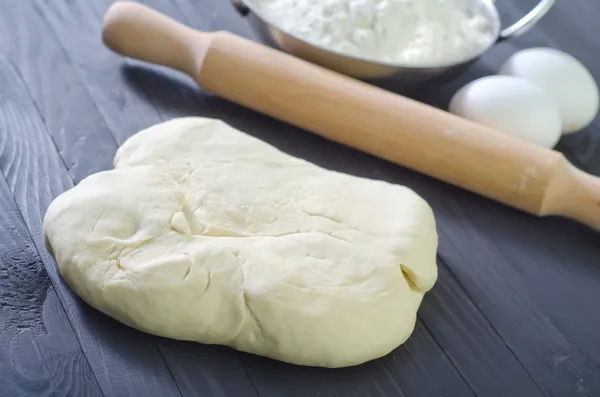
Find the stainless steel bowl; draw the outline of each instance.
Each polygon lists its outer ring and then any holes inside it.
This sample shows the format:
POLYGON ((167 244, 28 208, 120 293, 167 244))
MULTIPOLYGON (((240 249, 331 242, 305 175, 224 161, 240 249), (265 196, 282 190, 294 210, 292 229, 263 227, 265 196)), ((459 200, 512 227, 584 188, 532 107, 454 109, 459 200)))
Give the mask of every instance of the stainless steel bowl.
POLYGON ((262 41, 271 46, 303 59, 350 76, 365 80, 376 81, 393 81, 402 85, 412 85, 439 79, 447 79, 462 72, 480 56, 496 44, 509 38, 517 36, 525 32, 535 25, 554 5, 555 0, 541 0, 536 7, 521 19, 509 27, 502 29, 499 14, 492 0, 464 0, 464 5, 468 11, 483 16, 487 19, 492 38, 487 46, 478 53, 451 63, 441 64, 432 64, 419 66, 381 62, 345 55, 308 42, 282 30, 273 22, 266 19, 260 15, 252 0, 231 0, 234 6, 241 16, 247 18, 254 31, 262 41))

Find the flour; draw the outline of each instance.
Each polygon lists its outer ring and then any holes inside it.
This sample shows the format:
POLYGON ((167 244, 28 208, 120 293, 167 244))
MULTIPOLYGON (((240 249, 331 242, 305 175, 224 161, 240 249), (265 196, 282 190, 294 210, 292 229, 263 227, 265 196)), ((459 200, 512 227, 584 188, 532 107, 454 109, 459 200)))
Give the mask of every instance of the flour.
POLYGON ((472 15, 460 6, 460 1, 454 0, 255 0, 259 14, 283 30, 299 38, 334 51, 357 57, 391 63, 422 65, 459 61, 470 55, 474 55, 491 43, 494 38, 483 16, 472 15))

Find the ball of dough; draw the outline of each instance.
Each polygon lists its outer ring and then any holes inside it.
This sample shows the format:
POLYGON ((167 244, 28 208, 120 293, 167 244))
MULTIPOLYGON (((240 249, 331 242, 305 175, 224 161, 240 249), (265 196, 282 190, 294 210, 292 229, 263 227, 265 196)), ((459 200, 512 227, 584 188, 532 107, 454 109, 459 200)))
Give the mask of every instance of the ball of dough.
POLYGON ((44 220, 45 237, 65 280, 78 295, 95 308, 134 328, 164 337, 231 346, 235 349, 301 365, 336 367, 355 365, 383 356, 401 344, 412 334, 420 301, 436 280, 437 232, 432 210, 422 198, 405 187, 330 171, 284 153, 217 120, 184 117, 156 125, 133 136, 117 152, 114 169, 93 175, 52 201, 44 220))
POLYGON ((544 89, 557 104, 559 108, 563 122, 562 133, 567 134, 579 131, 589 125, 593 120, 598 112, 599 104, 599 94, 598 87, 592 75, 583 64, 571 55, 552 48, 532 48, 517 52, 508 59, 501 68, 501 74, 524 78, 537 84, 544 89))
POLYGON ((536 85, 524 79, 508 76, 487 76, 474 81, 461 88, 453 97, 449 106, 450 112, 462 117, 482 124, 515 137, 543 147, 550 148, 554 147, 560 139, 562 126, 562 122, 559 111, 555 103, 536 85))

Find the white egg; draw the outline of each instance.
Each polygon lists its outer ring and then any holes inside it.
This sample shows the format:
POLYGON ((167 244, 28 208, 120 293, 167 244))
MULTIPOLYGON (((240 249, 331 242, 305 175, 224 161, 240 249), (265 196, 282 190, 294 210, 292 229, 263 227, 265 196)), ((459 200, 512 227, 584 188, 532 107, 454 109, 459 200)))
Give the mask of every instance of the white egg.
POLYGON ((562 120, 557 106, 542 89, 535 84, 520 78, 509 76, 487 76, 474 81, 461 88, 453 97, 449 106, 449 111, 454 114, 490 127, 505 133, 537 145, 548 148, 554 147, 560 139, 562 126, 562 120))
POLYGON ((532 48, 517 52, 506 61, 501 69, 500 74, 524 78, 536 83, 547 90, 559 107, 563 121, 563 134, 568 134, 581 130, 591 123, 598 112, 599 104, 599 92, 598 87, 591 74, 582 63, 570 55, 555 49, 547 48, 532 48))

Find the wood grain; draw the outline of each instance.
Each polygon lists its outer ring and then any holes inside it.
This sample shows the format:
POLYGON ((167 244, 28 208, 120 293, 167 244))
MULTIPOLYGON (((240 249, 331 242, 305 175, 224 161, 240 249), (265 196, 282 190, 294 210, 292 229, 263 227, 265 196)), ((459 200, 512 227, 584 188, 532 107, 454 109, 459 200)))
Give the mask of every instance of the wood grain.
MULTIPOLYGON (((8 396, 31 396, 72 395, 101 396, 102 394, 91 369, 83 354, 82 350, 59 302, 42 263, 4 177, 0 175, 0 234, 0 316, 0 394, 8 396)), ((6 151, 5 141, 0 139, 0 146, 6 151)), ((4 115, 5 105, 0 112, 4 115)))
POLYGON ((42 217, 50 201, 60 193, 71 186, 73 182, 31 100, 20 77, 6 60, 0 58, 0 86, 5 94, 0 101, 0 121, 3 134, 0 156, 0 166, 30 234, 56 292, 76 333, 86 357, 105 395, 114 395, 117 390, 123 395, 125 390, 129 395, 151 395, 158 393, 165 395, 178 395, 179 391, 156 347, 142 344, 150 336, 137 333, 125 327, 115 327, 113 322, 81 303, 61 278, 54 262, 45 248, 42 232, 42 217))
MULTIPOLYGON (((162 79, 163 84, 159 86, 161 79, 153 81, 151 72, 144 81, 144 76, 134 79, 133 83, 138 85, 141 80, 141 95, 147 90, 152 93, 159 93, 163 94, 168 93, 168 97, 164 99, 166 103, 171 103, 171 107, 160 107, 164 119, 180 115, 184 115, 190 111, 204 108, 208 116, 220 107, 222 112, 228 105, 222 106, 224 102, 219 100, 215 106, 205 94, 200 95, 194 91, 187 89, 184 82, 180 89, 170 81, 162 79), (209 103, 210 107, 207 110, 205 105, 209 103)), ((204 367, 201 360, 205 355, 205 346, 186 345, 185 348, 179 348, 177 344, 172 343, 165 346, 161 345, 160 349, 171 368, 170 369, 180 384, 180 388, 185 395, 185 390, 198 390, 200 387, 197 374, 203 372, 204 367), (173 350, 181 352, 174 357, 171 353, 173 350), (181 354, 184 350, 188 354, 181 354)), ((66 8, 58 8, 58 12, 64 12, 59 17, 49 13, 45 15, 51 23, 56 20, 60 20, 61 24, 53 25, 57 32, 57 36, 61 39, 63 44, 68 43, 69 37, 63 37, 61 33, 65 26, 64 22, 68 20, 81 24, 83 12, 68 19, 64 15, 70 10, 66 8)), ((378 383, 394 390, 398 388, 381 363, 379 363, 380 373, 384 375, 378 383)), ((231 358, 235 360, 235 354, 228 349, 221 348, 220 354, 230 358, 230 364, 227 373, 223 373, 223 377, 231 378, 231 374, 235 367, 235 362, 231 362, 231 358)), ((223 387, 232 393, 240 387, 235 382, 228 381, 223 387)), ((86 57, 87 62, 85 70, 89 73, 97 66, 93 64, 93 58, 86 57)), ((298 389, 304 396, 309 385, 305 383, 303 388, 298 389)), ((316 378, 312 378, 318 387, 322 387, 323 382, 316 378)), ((94 38, 90 38, 89 44, 93 45, 94 38)), ((97 102, 99 107, 103 105, 103 102, 97 102)), ((80 35, 78 40, 85 36, 80 35)), ((236 376, 234 379, 243 379, 236 376)), ((65 35, 70 30, 65 30, 65 35)), ((377 378, 373 381, 377 384, 377 378)), ((86 16, 91 17, 92 13, 86 16)), ((263 369, 262 373, 266 373, 263 369)))
MULTIPOLYGON (((119 60, 114 58, 106 59, 105 55, 109 53, 100 43, 98 32, 90 31, 75 37, 70 33, 75 30, 84 32, 88 26, 99 26, 100 18, 93 9, 85 7, 75 9, 64 2, 48 4, 40 0, 37 9, 41 17, 47 21, 51 30, 55 32, 59 42, 64 48, 79 47, 95 49, 80 55, 76 54, 69 56, 74 67, 72 73, 81 73, 97 108, 94 112, 107 121, 100 121, 108 127, 117 140, 122 141, 128 136, 141 129, 162 120, 151 104, 144 100, 144 96, 130 90, 114 91, 112 83, 126 87, 120 80, 129 78, 120 67, 119 60), (108 118, 105 114, 119 114, 117 118, 108 118)), ((212 347, 189 343, 178 344, 147 336, 136 340, 141 348, 150 350, 157 349, 169 372, 178 383, 178 391, 184 395, 195 395, 201 390, 216 395, 224 391, 229 395, 239 394, 239 390, 245 390, 246 395, 251 396, 251 384, 233 351, 223 348, 220 351, 221 370, 216 364, 209 365, 215 355, 212 347)), ((112 160, 115 151, 103 152, 103 156, 112 160)), ((105 130, 96 130, 94 134, 106 134, 105 130)), ((137 396, 144 391, 135 391, 137 387, 131 387, 137 396)), ((136 338, 135 331, 131 331, 131 337, 136 338)), ((57 143, 59 152, 62 148, 61 144, 57 143)), ((86 156, 86 152, 80 152, 81 157, 86 156)), ((113 379, 111 375, 107 380, 113 379)))
MULTIPOLYGON (((120 62, 102 45, 99 22, 101 18, 95 7, 103 1, 85 2, 77 1, 75 5, 69 1, 34 0, 31 4, 36 7, 23 7, 23 17, 37 20, 45 25, 47 33, 57 40, 50 40, 56 52, 63 53, 65 57, 61 62, 68 71, 64 76, 66 81, 72 75, 78 86, 84 89, 86 97, 81 99, 89 105, 86 112, 79 117, 71 116, 71 122, 81 124, 90 119, 95 120, 97 128, 80 132, 88 138, 108 139, 112 136, 119 145, 131 134, 160 121, 153 107, 144 96, 135 95, 128 86, 129 79, 120 62)), ((94 159, 93 163, 111 162, 108 168, 112 168, 112 155, 116 149, 116 145, 99 150, 100 160, 94 159)), ((49 129, 54 133, 60 129, 57 124, 49 124, 49 129)), ((55 140, 60 147, 67 146, 70 142, 55 140)), ((81 156, 86 150, 76 152, 81 156)), ((54 119, 55 115, 48 115, 49 119, 54 119)))
POLYGON ((12 61, 27 84, 27 88, 36 100, 36 107, 56 142, 61 145, 61 159, 78 180, 94 172, 109 168, 112 162, 101 153, 115 150, 115 142, 111 135, 102 130, 102 123, 96 112, 94 103, 89 100, 88 88, 80 82, 70 65, 64 50, 56 44, 51 33, 40 18, 35 18, 32 1, 6 0, 1 4, 12 11, 0 13, 0 48, 5 56, 12 61), (87 161, 83 161, 79 153, 86 153, 87 161))
MULTIPOLYGON (((514 362, 515 368, 524 367, 520 357, 522 356, 521 352, 513 352, 504 340, 497 333, 497 331, 494 325, 490 326, 482 327, 482 333, 488 333, 495 337, 491 338, 496 341, 495 346, 501 346, 503 350, 499 351, 505 351, 511 358, 506 360, 514 362)), ((499 386, 505 389, 513 382, 510 381, 513 377, 509 370, 504 367, 496 367, 495 370, 498 375, 498 382, 489 383, 486 378, 486 382, 481 382, 481 386, 479 389, 483 391, 492 392, 499 386)), ((538 357, 538 359, 527 363, 534 368, 531 375, 526 369, 522 369, 524 375, 523 382, 527 382, 528 379, 547 379, 548 375, 541 370, 545 367, 544 362, 549 362, 552 357, 538 357)), ((440 210, 445 210, 444 205, 446 200, 451 202, 454 200, 448 200, 446 197, 455 193, 454 189, 436 189, 428 189, 433 192, 431 195, 438 198, 430 198, 430 202, 433 201, 440 210)), ((460 233, 460 228, 451 224, 447 226, 442 225, 448 234, 451 236, 458 234, 453 240, 462 242, 462 245, 469 246, 472 244, 469 239, 470 236, 466 233, 460 233)), ((543 343, 539 350, 542 351, 551 351, 551 347, 555 345, 560 339, 559 335, 554 334, 554 337, 550 331, 550 336, 548 340, 543 343)), ((537 332, 532 334, 527 334, 531 337, 527 339, 527 343, 533 344, 535 338, 538 333, 546 334, 545 327, 546 324, 537 324, 537 326, 531 328, 531 330, 537 332)), ((412 185, 411 179, 418 181, 422 181, 422 178, 416 177, 416 178, 408 173, 409 178, 398 178, 397 176, 391 180, 398 183, 409 183, 412 185)), ((564 380, 570 383, 571 387, 580 388, 581 390, 581 381, 572 374, 570 377, 568 375, 564 380)), ((480 372, 480 368, 476 365, 469 365, 470 370, 475 371, 470 378, 481 379, 485 379, 480 372)), ((303 152, 300 157, 311 158, 311 160, 324 161, 321 159, 325 156, 324 152, 322 157, 317 154, 312 155, 303 152)), ((468 195, 460 194, 461 199, 468 196, 467 202, 474 200, 477 206, 481 203, 485 205, 489 204, 487 201, 475 198, 475 200, 468 195)), ((466 217, 468 218, 468 214, 458 211, 454 211, 451 215, 453 219, 460 219, 466 217)), ((349 172, 357 173, 356 169, 360 168, 359 162, 356 158, 352 158, 354 164, 350 168, 349 172)), ((520 337, 521 332, 516 329, 508 333, 510 339, 520 337)), ((532 219, 526 216, 517 216, 517 218, 534 226, 535 224, 532 219)), ((505 286, 502 288, 503 292, 510 291, 510 286, 511 279, 509 279, 505 282, 505 286)), ((494 346, 493 344, 491 345, 485 345, 474 350, 490 351, 490 346, 494 346)), ((507 325, 502 327, 504 329, 510 329, 508 325, 510 322, 505 318, 497 319, 498 322, 507 322, 507 325)), ((513 239, 511 240, 518 248, 520 245, 518 239, 513 239)), ((477 259, 467 262, 473 266, 477 266, 477 259)), ((490 320, 481 316, 481 322, 484 324, 490 320)), ((550 393, 560 393, 561 389, 552 389, 550 393)), ((431 181, 425 179, 424 185, 430 183, 431 181)), ((493 258, 489 258, 489 263, 494 263, 493 258)), ((466 268, 466 265, 460 264, 461 269, 466 268)), ((459 284, 457 288, 459 291, 463 287, 459 284)), ((463 295, 460 299, 468 299, 468 297, 463 295)), ((369 168, 365 160, 364 168, 369 168)), ((454 292, 449 296, 455 296, 458 292, 454 292)), ((493 356, 501 353, 493 352, 492 355, 493 356)), ((421 190, 426 191, 428 188, 423 187, 421 190)), ((501 299, 502 297, 499 293, 497 299, 501 299)), ((475 314, 479 314, 477 310, 473 309, 475 314)), ((518 384, 514 387, 524 387, 518 384)), ((553 260, 550 258, 543 258, 546 260, 553 260)), ((509 211, 514 218, 515 214, 509 211)), ((454 341, 450 340, 447 342, 451 343, 454 341)), ((476 298, 480 298, 479 293, 476 298)), ((339 161, 336 165, 339 167, 339 161)), ((281 133, 281 129, 277 132, 281 133)), ((535 280, 531 280, 531 282, 535 282, 535 280)), ((332 151, 326 154, 329 155, 332 151)), ((547 371, 552 373, 552 370, 547 371)), ((445 326, 452 325, 453 324, 449 324, 445 326)), ((314 150, 313 146, 310 147, 314 150)), ((572 348, 571 350, 577 351, 572 348)), ((433 317, 434 319, 438 317, 433 317)))
MULTIPOLYGON (((163 74, 157 74, 156 69, 133 69, 129 66, 132 76, 128 84, 138 91, 138 99, 127 100, 132 103, 145 103, 144 96, 148 92, 148 96, 154 100, 163 119, 192 114, 219 117, 241 124, 254 115, 250 112, 198 91, 191 81, 179 78, 172 73, 165 78, 164 71, 159 69, 163 74), (168 78, 175 78, 175 84, 168 78)), ((82 10, 72 13, 71 8, 58 5, 54 8, 39 7, 45 11, 45 16, 53 26, 62 44, 67 47, 76 45, 69 32, 90 24, 89 18, 93 19, 93 15, 82 10)), ((85 57, 77 58, 75 65, 79 67, 85 78, 91 76, 87 84, 95 87, 92 95, 100 109, 110 101, 105 100, 112 94, 107 84, 95 85, 96 77, 105 70, 107 61, 102 57, 102 52, 99 48, 97 51, 90 51, 85 57)), ((187 386, 189 381, 198 379, 191 374, 200 370, 199 365, 191 366, 182 358, 172 362, 167 351, 162 350, 174 376, 187 386)), ((462 381, 449 362, 445 362, 447 371, 438 377, 438 385, 444 385, 447 381, 457 385, 462 381)), ((382 365, 378 364, 378 377, 372 377, 375 385, 381 384, 393 390, 397 387, 391 379, 382 365)), ((310 377, 311 382, 301 382, 298 391, 301 395, 307 395, 308 390, 321 388, 327 383, 317 377, 310 377)), ((91 35, 77 35, 78 45, 92 48, 98 37, 91 35), (81 42, 87 36, 87 42, 81 42)), ((250 357, 243 361, 259 376, 268 377, 269 370, 261 367, 256 368, 253 364, 254 358, 250 357)), ((136 127, 131 118, 123 118, 121 128, 130 124, 133 133, 136 127)), ((187 351, 191 360, 194 350, 187 346, 179 351, 187 351)), ((430 345, 438 350, 438 354, 444 354, 431 338, 430 345)), ((95 10, 98 22, 105 10, 95 10)), ((269 390, 275 386, 263 385, 262 391, 269 390)), ((164 2, 151 5, 161 7, 168 7, 164 2)), ((256 128, 260 129, 261 117, 256 120, 256 128)), ((364 383, 362 378, 353 378, 355 382, 364 383)), ((294 139, 284 138, 288 142, 294 143, 294 139)), ((146 109, 147 115, 152 109, 146 109)), ((117 63, 115 70, 120 69, 117 63)), ((107 1, 106 8, 111 3, 107 1)), ((463 390, 469 389, 464 385, 463 390)), ((99 2, 93 4, 98 7, 99 2)))
MULTIPOLYGON (((158 110, 166 108, 165 104, 170 104, 169 108, 174 108, 175 110, 174 115, 178 115, 193 114, 203 113, 203 105, 206 105, 206 101, 199 101, 201 100, 192 101, 191 102, 195 102, 198 107, 194 112, 194 109, 187 105, 190 102, 190 101, 180 101, 177 106, 172 106, 178 102, 173 102, 173 98, 169 98, 169 100, 161 100, 157 94, 158 102, 157 106, 158 110), (185 105, 180 102, 184 102, 186 105, 185 105), (176 110, 179 109, 179 112, 176 110)), ((187 98, 194 97, 194 90, 184 83, 185 84, 176 84, 184 88, 178 88, 177 91, 183 91, 187 88, 189 92, 186 96, 187 98)), ((164 75, 162 70, 159 74, 151 72, 144 73, 151 78, 153 77, 159 80, 164 80, 166 79, 159 77, 164 75)), ((290 149, 291 144, 284 142, 287 140, 284 138, 277 140, 280 145, 288 149, 290 149)), ((273 141, 273 134, 269 134, 264 132, 256 131, 256 132, 269 140, 273 141)), ((325 157, 325 151, 311 155, 314 158, 319 158, 318 161, 323 161, 321 157, 325 157), (319 153, 323 153, 323 155, 319 157, 319 153)), ((347 160, 347 157, 346 159, 338 159, 340 162, 332 161, 334 168, 337 164, 338 168, 340 163, 347 160)), ((249 122, 242 117, 240 124, 244 122, 247 130, 249 122)), ((481 373, 475 371, 471 376, 476 378, 481 376, 481 373)), ((491 384, 488 389, 493 389, 499 384, 491 384)), ((317 140, 313 143, 319 146, 323 143, 317 140)), ((301 137, 296 136, 288 140, 302 139, 301 137)), ((306 158, 307 157, 307 153, 301 153, 300 155, 306 158)), ((500 342, 499 345, 502 346, 503 344, 501 339, 496 339, 500 342)), ((475 366, 471 366, 471 369, 479 369, 475 366)), ((354 168, 348 172, 356 172, 354 168)), ((191 18, 188 16, 189 19, 194 19, 192 14, 191 18)), ((518 360, 513 359, 518 365, 518 360)), ((160 83, 162 88, 164 86, 163 83, 160 83)), ((257 122, 256 129, 259 129, 257 122)), ((151 68, 148 70, 157 70, 152 68, 151 68)), ((214 111, 216 109, 210 109, 210 111, 214 111)), ((276 128, 281 128, 278 124, 276 128)), ((156 6, 155 3, 151 5, 156 6)), ((527 375, 526 377, 523 379, 527 379, 527 375)), ((148 85, 146 83, 146 88, 148 85)))
MULTIPOLYGON (((0 168, 6 177, 5 194, 0 181, 0 326, 0 395, 47 395, 324 396, 577 396, 595 396, 600 394, 600 319, 597 314, 600 276, 598 235, 572 222, 556 219, 539 220, 369 156, 329 142, 200 91, 189 78, 167 70, 118 58, 100 43, 99 22, 112 0, 6 0, 3 4, 9 12, 0 13, 0 49, 19 72, 5 61, 0 62, 0 168), (410 186, 430 202, 436 214, 440 236, 440 278, 434 290, 425 298, 415 332, 407 343, 385 358, 358 367, 339 370, 301 368, 223 348, 161 339, 133 331, 85 306, 62 281, 41 240, 41 218, 50 200, 90 173, 109 167, 115 148, 131 134, 158 121, 184 115, 200 115, 219 118, 290 153, 335 170, 410 186), (50 279, 43 277, 42 263, 50 279)), ((408 94, 417 99, 443 108, 457 87, 478 76, 493 73, 513 51, 527 46, 548 45, 560 47, 582 60, 600 81, 600 66, 593 28, 600 20, 600 4, 583 0, 561 3, 532 32, 498 46, 455 81, 440 87, 426 87, 408 94)), ((226 29, 251 38, 252 33, 226 0, 150 0, 146 3, 194 27, 206 30, 226 29)), ((598 119, 583 132, 562 139, 559 148, 581 169, 600 175, 600 123, 598 119)), ((533 5, 535 0, 498 2, 504 20, 513 21, 533 5)))
POLYGON ((287 54, 227 32, 206 32, 193 29, 150 7, 132 1, 119 1, 109 8, 104 19, 102 32, 103 42, 117 54, 181 71, 196 80, 199 86, 228 100, 317 134, 335 142, 363 151, 513 207, 538 216, 558 215, 574 219, 600 232, 600 179, 572 167, 560 153, 527 142, 413 100, 327 70, 287 54))
MULTIPOLYGON (((191 80, 182 82, 181 80, 169 81, 170 75, 165 75, 162 68, 150 67, 136 70, 137 74, 147 75, 146 84, 151 83, 166 88, 149 97, 156 103, 157 110, 166 109, 169 114, 172 108, 176 110, 171 116, 203 115, 222 118, 252 134, 266 140, 284 150, 300 157, 323 160, 329 158, 328 165, 351 163, 355 159, 328 149, 332 147, 327 143, 324 147, 322 139, 308 137, 302 132, 286 125, 257 115, 247 110, 205 94, 196 88, 191 80), (173 97, 163 99, 164 94, 169 84, 176 87, 175 91, 186 93, 179 98, 173 97), (312 142, 305 147, 294 143, 308 140, 312 142)), ((415 389, 413 395, 436 393, 441 390, 454 390, 457 395, 468 395, 469 388, 450 362, 443 359, 434 362, 440 371, 426 371, 434 357, 445 357, 444 352, 431 336, 427 335, 420 338, 423 342, 410 353, 403 355, 411 361, 402 363, 422 377, 409 377, 404 374, 399 364, 386 363, 387 367, 392 369, 393 375, 402 386, 415 389), (434 381, 424 385, 420 379, 425 376, 431 377, 434 381), (422 348, 422 352, 417 351, 422 348)), ((245 357, 244 362, 260 393, 283 395, 291 388, 285 382, 295 381, 294 373, 286 372, 289 376, 282 376, 282 383, 272 381, 273 366, 277 367, 277 363, 266 369, 257 365, 254 357, 245 357)), ((313 391, 321 389, 329 384, 330 380, 322 375, 318 376, 299 376, 297 386, 293 388, 300 395, 312 395, 313 391)), ((185 16, 172 12, 182 20, 195 21, 201 20, 201 15, 209 8, 208 4, 190 3, 185 16)), ((375 385, 389 382, 385 375, 385 368, 376 365, 378 377, 371 376, 375 385)), ((146 3, 160 10, 169 10, 164 1, 154 1, 146 3)), ((363 378, 348 377, 347 382, 351 385, 358 381, 363 382, 363 378)), ((240 26, 245 26, 241 20, 240 26)), ((202 30, 208 28, 199 26, 202 30)), ((232 8, 229 13, 233 15, 232 8)), ((144 91, 150 92, 151 88, 144 91)))
MULTIPOLYGON (((511 386, 509 372, 521 365, 546 395, 561 396, 581 390, 589 394, 597 389, 598 367, 596 355, 587 353, 588 348, 595 350, 578 336, 568 339, 559 330, 563 325, 573 329, 566 317, 558 319, 554 314, 585 310, 591 291, 571 287, 588 284, 577 280, 587 277, 598 281, 597 260, 597 235, 577 225, 557 220, 538 221, 514 211, 447 186, 433 186, 424 178, 408 175, 401 177, 396 170, 382 165, 375 176, 395 183, 405 183, 414 188, 430 202, 435 210, 440 232, 440 281, 430 296, 442 295, 439 303, 452 302, 433 313, 428 312, 428 300, 424 302, 421 315, 430 329, 452 356, 474 350, 481 353, 490 351, 490 344, 468 349, 455 342, 479 344, 486 340, 496 340, 495 346, 503 345, 513 354, 512 365, 499 366, 495 372, 479 360, 472 366, 474 359, 455 361, 459 370, 481 395, 493 395, 494 389, 487 381, 480 384, 484 392, 473 384, 487 378, 477 371, 486 366, 498 382, 506 376, 502 392, 511 386), (452 334, 458 329, 456 322, 444 323, 445 314, 452 308, 457 311, 451 319, 464 316, 460 312, 471 312, 464 319, 480 318, 490 325, 479 329, 472 324, 467 327, 468 335, 452 334), (572 263, 566 264, 556 253, 577 252, 577 271, 572 263), (470 376, 462 363, 475 372, 470 376), (453 286, 451 293, 443 293, 448 286, 453 286), (471 307, 467 300, 473 301, 476 306, 471 307), (476 341, 469 334, 478 335, 476 341)), ((584 314, 579 323, 583 330, 591 330, 597 325, 597 316, 584 314)), ((502 357, 497 351, 491 357, 502 357)))

